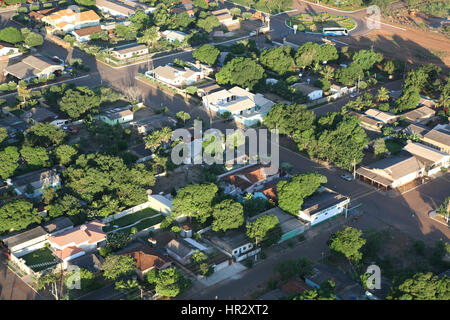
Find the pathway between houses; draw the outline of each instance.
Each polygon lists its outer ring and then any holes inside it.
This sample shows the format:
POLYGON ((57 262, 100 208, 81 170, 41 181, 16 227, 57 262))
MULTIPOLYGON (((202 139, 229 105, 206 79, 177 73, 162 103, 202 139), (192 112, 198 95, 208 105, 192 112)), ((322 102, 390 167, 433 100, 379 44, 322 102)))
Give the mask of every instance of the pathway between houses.
MULTIPOLYGON (((143 221, 147 220, 148 219, 152 219, 154 218, 162 215, 160 212, 159 214, 153 215, 154 216, 144 218, 137 221, 131 224, 115 229, 111 231, 108 231, 107 234, 115 232, 132 227, 143 221)), ((108 225, 114 223, 114 220, 110 222, 109 221, 108 225)))

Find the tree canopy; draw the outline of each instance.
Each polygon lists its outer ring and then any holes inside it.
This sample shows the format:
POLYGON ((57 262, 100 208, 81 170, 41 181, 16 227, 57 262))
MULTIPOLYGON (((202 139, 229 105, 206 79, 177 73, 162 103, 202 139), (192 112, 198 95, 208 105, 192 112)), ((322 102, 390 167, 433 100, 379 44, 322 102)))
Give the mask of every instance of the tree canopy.
POLYGON ((276 215, 264 215, 251 222, 247 223, 246 227, 247 229, 246 233, 247 237, 258 244, 272 236, 276 237, 270 242, 277 242, 280 238, 282 234, 276 233, 278 234, 272 234, 279 226, 279 221, 276 215))
POLYGON ((203 63, 205 63, 209 65, 213 65, 215 64, 220 53, 220 50, 213 46, 209 44, 205 44, 193 51, 193 57, 203 63))
POLYGON ((383 60, 383 56, 381 53, 377 53, 372 50, 364 50, 364 49, 357 52, 353 55, 353 59, 354 63, 358 65, 364 70, 369 70, 375 63, 379 63, 383 60))
POLYGON ((219 188, 215 184, 212 183, 208 184, 192 184, 178 190, 177 194, 173 200, 172 204, 173 206, 173 214, 177 216, 185 215, 196 218, 200 223, 204 223, 208 217, 210 217, 212 213, 212 202, 219 188))
POLYGON ((0 30, 0 40, 3 41, 13 44, 15 44, 23 40, 21 32, 16 28, 12 27, 8 27, 0 30))
POLYGON ((136 270, 136 263, 133 258, 134 257, 122 255, 108 255, 105 260, 103 264, 103 276, 108 279, 112 280, 116 280, 121 277, 129 275, 136 270))
POLYGON ((60 109, 73 119, 78 119, 87 112, 92 109, 97 108, 100 104, 100 97, 95 94, 91 89, 85 86, 82 86, 75 89, 70 89, 65 92, 61 100, 60 105, 60 109))
POLYGON ((244 222, 244 215, 243 206, 238 202, 228 199, 221 202, 214 206, 212 215, 214 219, 212 225, 212 230, 217 231, 222 231, 224 232, 230 229, 235 229, 240 227, 244 222))
POLYGON ((407 279, 398 285, 391 287, 391 292, 387 298, 389 300, 450 300, 450 277, 445 276, 440 279, 439 277, 430 272, 428 273, 417 273, 412 277, 407 279))
POLYGON ((30 224, 35 223, 39 223, 43 217, 41 215, 37 214, 37 210, 33 208, 33 204, 27 201, 23 200, 14 200, 3 205, 0 209, 0 234, 7 231, 12 230, 21 230, 27 228, 30 224))
POLYGON ((281 46, 275 48, 267 49, 262 52, 260 56, 260 63, 280 75, 283 75, 290 71, 293 71, 295 65, 294 60, 292 57, 292 47, 288 46, 281 46))
POLYGON ((20 156, 17 147, 11 146, 7 146, 4 150, 0 151, 0 176, 2 179, 6 179, 12 176, 19 165, 18 163, 20 156))
POLYGON ((156 279, 154 279, 156 286, 155 285, 156 292, 163 296, 170 297, 175 297, 185 290, 190 286, 190 282, 188 278, 187 280, 178 269, 174 267, 170 267, 172 268, 167 268, 158 272, 157 273, 156 279))
POLYGON ((289 213, 297 216, 298 215, 305 198, 311 195, 319 188, 321 184, 327 182, 327 178, 324 176, 317 173, 308 173, 295 175, 288 181, 283 180, 277 184, 278 202, 280 208, 289 213))
POLYGON ((216 79, 219 84, 226 84, 237 85, 243 88, 249 88, 250 90, 263 78, 264 74, 264 68, 251 58, 237 57, 228 62, 216 75, 216 79))
POLYGON ((366 244, 366 240, 362 236, 362 231, 351 227, 347 227, 342 230, 338 231, 332 235, 328 241, 329 248, 334 251, 341 254, 346 257, 350 261, 357 262, 361 260, 362 256, 362 252, 359 250, 366 244))

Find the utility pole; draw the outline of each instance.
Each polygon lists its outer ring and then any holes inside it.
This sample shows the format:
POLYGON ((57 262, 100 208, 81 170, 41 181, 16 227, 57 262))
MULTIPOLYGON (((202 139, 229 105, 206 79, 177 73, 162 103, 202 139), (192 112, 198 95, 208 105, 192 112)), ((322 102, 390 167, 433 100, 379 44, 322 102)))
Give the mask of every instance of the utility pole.
POLYGON ((355 181, 356 175, 356 160, 354 157, 353 162, 353 178, 355 181))

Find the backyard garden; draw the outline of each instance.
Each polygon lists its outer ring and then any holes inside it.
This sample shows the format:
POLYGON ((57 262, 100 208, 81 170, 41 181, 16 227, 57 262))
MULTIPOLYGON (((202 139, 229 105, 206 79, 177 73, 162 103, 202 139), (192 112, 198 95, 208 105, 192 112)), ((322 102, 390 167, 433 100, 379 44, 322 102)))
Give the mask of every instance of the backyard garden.
POLYGON ((312 32, 322 32, 322 28, 339 27, 345 28, 350 31, 356 27, 356 24, 351 18, 343 16, 339 16, 326 13, 314 14, 309 14, 303 13, 291 17, 286 20, 287 25, 291 27, 297 26, 297 31, 312 32))

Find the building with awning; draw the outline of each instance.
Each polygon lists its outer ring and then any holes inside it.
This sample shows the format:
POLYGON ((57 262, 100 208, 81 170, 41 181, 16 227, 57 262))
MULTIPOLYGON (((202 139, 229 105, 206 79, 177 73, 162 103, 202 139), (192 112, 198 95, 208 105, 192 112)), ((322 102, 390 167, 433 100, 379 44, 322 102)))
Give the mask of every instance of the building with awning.
POLYGON ((56 72, 61 72, 64 70, 64 66, 49 59, 41 55, 32 55, 23 59, 19 62, 8 66, 4 69, 4 75, 6 76, 10 75, 20 80, 28 81, 34 78, 38 78, 42 76, 48 77, 56 72))
POLYGON ((359 179, 385 190, 397 188, 422 177, 430 176, 440 171, 442 167, 448 168, 450 159, 450 155, 419 143, 415 143, 409 142, 403 149, 402 154, 394 157, 390 157, 376 162, 366 166, 362 166, 356 170, 356 174, 359 179))

